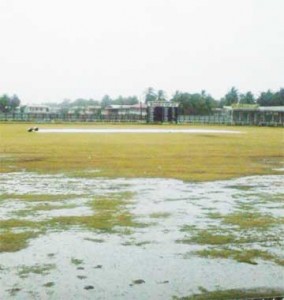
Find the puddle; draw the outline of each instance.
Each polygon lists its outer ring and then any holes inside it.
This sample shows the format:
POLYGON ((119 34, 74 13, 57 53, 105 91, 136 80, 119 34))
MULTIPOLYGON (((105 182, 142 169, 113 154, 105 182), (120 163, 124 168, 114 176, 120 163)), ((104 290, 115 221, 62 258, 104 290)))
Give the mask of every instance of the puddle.
POLYGON ((251 289, 262 287, 273 288, 283 288, 284 276, 283 261, 284 205, 283 175, 247 177, 233 180, 201 183, 190 183, 169 179, 138 179, 72 178, 61 175, 39 175, 35 173, 18 172, 1 175, 0 216, 1 225, 0 234, 13 232, 38 231, 36 235, 30 237, 18 252, 0 252, 0 299, 170 299, 174 296, 182 297, 198 293, 201 287, 208 290, 251 289), (106 230, 84 221, 84 217, 101 217, 107 220, 111 230, 106 230), (252 217, 254 226, 250 227, 246 222, 246 216, 252 217), (206 257, 195 253, 205 250, 210 254, 206 257), (51 225, 54 219, 64 221, 51 225))

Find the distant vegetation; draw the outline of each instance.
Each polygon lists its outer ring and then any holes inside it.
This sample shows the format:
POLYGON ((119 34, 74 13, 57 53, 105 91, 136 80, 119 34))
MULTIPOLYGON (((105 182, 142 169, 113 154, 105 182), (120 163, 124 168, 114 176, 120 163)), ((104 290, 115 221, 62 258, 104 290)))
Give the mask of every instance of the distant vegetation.
POLYGON ((14 111, 20 104, 20 99, 15 95, 14 95, 11 97, 7 96, 9 95, 3 94, 5 95, 0 96, 0 112, 2 112, 6 113, 14 111))
MULTIPOLYGON (((282 88, 278 91, 274 92, 270 90, 263 92, 257 97, 251 92, 241 93, 233 86, 221 99, 215 99, 204 90, 199 93, 192 93, 177 91, 175 93, 172 97, 167 97, 165 91, 159 90, 150 87, 145 91, 142 103, 143 102, 160 101, 172 101, 180 104, 181 113, 185 114, 200 115, 206 115, 211 113, 213 109, 225 106, 230 106, 237 103, 244 104, 257 104, 261 106, 284 106, 284 88, 282 88)), ((71 109, 92 106, 100 106, 104 108, 109 105, 132 105, 137 104, 142 101, 136 96, 130 96, 126 97, 120 96, 114 99, 107 95, 105 95, 102 99, 98 100, 80 98, 73 101, 66 99, 60 102, 54 103, 44 103, 51 107, 56 107, 60 109, 62 113, 65 113, 71 109)), ((21 103, 20 99, 15 95, 11 97, 5 94, 0 97, 0 112, 5 113, 13 112, 21 103)))

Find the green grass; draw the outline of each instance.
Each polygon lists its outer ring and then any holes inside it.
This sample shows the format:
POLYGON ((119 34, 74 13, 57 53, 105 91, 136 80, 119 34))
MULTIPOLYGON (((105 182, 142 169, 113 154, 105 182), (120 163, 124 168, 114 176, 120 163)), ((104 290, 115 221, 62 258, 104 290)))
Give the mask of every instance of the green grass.
POLYGON ((48 194, 1 194, 0 197, 0 201, 3 200, 17 200, 27 202, 42 202, 61 201, 68 200, 76 198, 80 197, 79 196, 74 194, 67 194, 69 195, 63 194, 56 195, 48 194))
POLYGON ((0 232, 0 253, 3 252, 13 252, 18 251, 28 246, 28 241, 33 238, 34 238, 39 235, 38 234, 34 232, 28 231, 17 233, 15 233, 10 231, 0 232))
POLYGON ((167 212, 158 212, 156 213, 152 213, 150 214, 150 218, 159 219, 167 218, 171 216, 171 214, 167 212))
POLYGON ((98 230, 102 232, 113 233, 124 232, 119 229, 122 227, 127 227, 142 228, 149 225, 143 223, 137 222, 131 214, 126 212, 127 213, 120 213, 116 214, 108 213, 102 213, 96 214, 89 216, 62 216, 53 218, 47 222, 47 226, 50 228, 66 229, 72 227, 79 227, 91 230, 98 230))
MULTIPOLYGON (((90 215, 83 215, 61 216, 44 219, 40 221, 35 221, 24 219, 22 217, 33 216, 35 212, 66 208, 65 209, 77 207, 76 205, 65 202, 60 205, 54 202, 49 203, 37 202, 25 209, 13 212, 20 218, 12 218, 5 220, 0 220, 0 252, 9 252, 21 250, 28 245, 28 240, 48 231, 60 231, 72 229, 76 227, 87 230, 95 230, 99 232, 114 233, 122 235, 131 235, 133 228, 143 228, 152 224, 140 223, 131 212, 129 207, 133 202, 134 193, 128 192, 113 192, 107 195, 100 195, 95 197, 86 204, 90 209, 90 215)), ((34 202, 35 198, 24 195, 16 195, 16 199, 22 198, 34 202)), ((45 195, 42 197, 46 200, 53 199, 53 194, 51 198, 45 195)))
POLYGON ((208 230, 198 230, 193 236, 179 240, 176 242, 187 244, 197 244, 204 245, 202 244, 215 245, 219 245, 230 244, 234 242, 236 242, 237 238, 234 235, 230 234, 219 234, 213 233, 208 230))
MULTIPOLYGON (((210 224, 205 229, 192 225, 185 225, 179 230, 185 233, 184 237, 175 242, 192 245, 201 245, 203 249, 186 254, 185 258, 197 255, 202 257, 226 259, 232 259, 240 262, 252 264, 257 264, 257 260, 265 260, 282 266, 284 262, 283 256, 265 250, 267 249, 273 249, 274 246, 278 247, 282 247, 282 243, 284 217, 275 217, 269 214, 261 213, 257 210, 257 204, 253 200, 250 206, 240 206, 237 202, 238 209, 231 213, 227 214, 223 214, 216 212, 205 213, 207 218, 214 220, 214 225, 210 224), (258 249, 253 249, 256 244, 258 249)), ((276 197, 281 203, 282 199, 276 197)))
POLYGON ((9 293, 11 297, 15 297, 17 293, 21 291, 21 288, 15 287, 7 290, 9 293))
POLYGON ((134 194, 135 193, 127 192, 121 192, 119 193, 115 193, 111 194, 108 196, 100 196, 93 199, 89 204, 94 211, 114 212, 118 211, 123 208, 126 208, 127 205, 131 204, 131 199, 133 198, 134 194))
POLYGON ((49 288, 54 286, 56 284, 53 282, 48 282, 46 283, 42 286, 49 288))
POLYGON ((75 208, 78 206, 74 204, 55 205, 49 204, 50 203, 46 203, 42 204, 33 206, 30 206, 25 209, 17 210, 13 212, 13 215, 15 215, 19 217, 29 217, 36 214, 40 212, 47 211, 57 210, 64 209, 70 209, 75 208))
POLYGON ((10 219, 6 220, 0 220, 0 252, 14 252, 22 249, 28 246, 28 241, 33 238, 37 237, 40 234, 44 232, 44 228, 40 222, 35 222, 27 220, 15 219, 10 219))
POLYGON ((15 228, 28 228, 33 229, 38 228, 39 224, 39 222, 34 222, 29 220, 13 219, 9 219, 5 220, 0 220, 0 229, 3 230, 9 230, 15 228))
POLYGON ((85 262, 83 260, 74 258, 72 256, 71 261, 71 263, 77 266, 82 264, 85 262))
POLYGON ((251 264, 255 265, 259 259, 261 260, 272 261, 277 264, 282 265, 284 265, 284 260, 277 257, 270 253, 266 251, 255 249, 243 249, 239 250, 228 248, 217 249, 215 248, 208 248, 210 249, 199 250, 195 252, 198 256, 202 257, 213 258, 218 258, 227 259, 229 258, 235 260, 239 262, 251 264))
POLYGON ((92 215, 84 216, 63 216, 55 217, 45 222, 48 228, 55 228, 64 229, 77 226, 83 228, 91 230, 98 230, 102 232, 115 233, 119 232, 123 233, 122 228, 126 229, 129 228, 138 228, 148 226, 147 224, 141 223, 137 221, 135 217, 131 213, 128 206, 132 203, 132 198, 134 195, 133 193, 125 192, 119 192, 117 193, 113 193, 106 196, 96 196, 93 200, 88 203, 93 212, 92 215))
POLYGON ((258 212, 249 212, 239 211, 234 213, 223 216, 223 223, 237 226, 242 229, 247 229, 264 230, 270 227, 281 224, 284 224, 284 218, 276 218, 268 214, 262 214, 258 212))
MULTIPOLYGON (((0 124, 0 137, 1 141, 0 154, 1 159, 0 172, 7 172, 20 170, 35 171, 46 173, 76 173, 88 176, 129 177, 151 177, 174 178, 197 181, 212 180, 239 177, 246 175, 280 173, 272 169, 279 166, 284 154, 284 136, 282 128, 226 127, 210 126, 210 128, 238 130, 244 133, 239 135, 221 134, 208 135, 196 134, 65 134, 51 134, 27 133, 27 124, 0 124), (94 170, 99 170, 99 172, 86 172, 94 170)), ((53 125, 49 124, 42 127, 49 128, 101 128, 101 125, 71 124, 53 125)), ((192 126, 163 126, 161 128, 187 128, 192 126)), ((141 126, 128 125, 132 128, 141 128, 141 126)), ((204 126, 195 126, 195 128, 208 128, 204 126)), ((108 125, 108 127, 121 127, 108 125)), ((159 128, 157 124, 154 128, 159 128)))
POLYGON ((29 266, 25 266, 25 265, 18 267, 18 274, 20 278, 27 278, 29 274, 47 275, 51 272, 50 271, 56 268, 56 265, 54 264, 45 264, 41 265, 39 264, 35 264, 37 265, 29 266))

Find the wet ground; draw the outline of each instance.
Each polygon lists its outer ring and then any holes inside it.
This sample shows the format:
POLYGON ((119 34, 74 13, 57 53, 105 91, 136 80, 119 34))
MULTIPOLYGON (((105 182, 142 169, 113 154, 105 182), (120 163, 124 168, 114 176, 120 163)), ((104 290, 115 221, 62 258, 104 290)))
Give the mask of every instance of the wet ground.
POLYGON ((284 245, 283 241, 284 225, 284 198, 283 175, 247 177, 233 180, 202 183, 190 183, 168 179, 116 179, 67 177, 63 175, 41 175, 34 173, 20 172, 2 174, 0 180, 1 189, 0 200, 0 299, 170 299, 174 296, 179 297, 187 296, 207 290, 211 291, 218 290, 264 288, 284 289, 284 245), (20 233, 32 232, 21 245, 15 245, 7 238, 12 248, 1 248, 1 238, 20 233))

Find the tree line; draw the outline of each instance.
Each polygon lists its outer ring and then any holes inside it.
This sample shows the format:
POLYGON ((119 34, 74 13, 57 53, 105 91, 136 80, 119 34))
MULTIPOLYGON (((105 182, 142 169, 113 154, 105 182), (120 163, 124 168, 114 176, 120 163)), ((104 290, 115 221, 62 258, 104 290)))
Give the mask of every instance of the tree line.
POLYGON ((19 106, 21 101, 20 100, 17 95, 15 95, 11 96, 11 97, 6 94, 5 94, 1 96, 0 97, 0 112, 7 113, 12 112, 19 106))
MULTIPOLYGON (((234 87, 233 87, 219 100, 214 99, 211 95, 204 90, 199 93, 192 93, 176 91, 172 97, 167 97, 166 92, 162 90, 156 90, 150 86, 144 93, 143 97, 143 101, 136 96, 130 96, 126 97, 120 96, 116 98, 112 98, 108 95, 105 95, 101 100, 87 99, 80 98, 73 101, 66 99, 58 103, 45 103, 45 105, 59 108, 63 113, 75 108, 82 108, 90 106, 101 106, 103 109, 109 105, 133 105, 142 102, 148 103, 154 101, 169 101, 178 103, 182 114, 205 115, 212 113, 213 109, 220 108, 237 104, 268 106, 284 106, 284 88, 280 88, 279 91, 273 92, 270 90, 263 92, 257 97, 251 92, 241 93, 234 87)), ((0 96, 0 112, 8 113, 14 111, 19 106, 21 102, 17 95, 9 96, 7 94, 0 96)))

